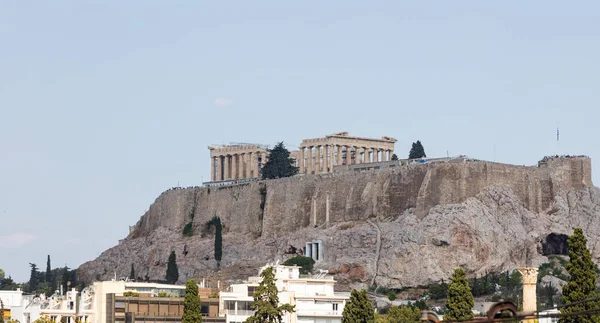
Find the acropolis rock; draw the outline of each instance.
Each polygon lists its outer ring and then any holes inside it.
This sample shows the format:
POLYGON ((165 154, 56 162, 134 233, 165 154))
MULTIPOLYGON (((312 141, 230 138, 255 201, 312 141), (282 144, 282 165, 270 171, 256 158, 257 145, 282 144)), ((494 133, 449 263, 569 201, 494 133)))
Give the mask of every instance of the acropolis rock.
POLYGON ((527 167, 471 160, 402 166, 376 171, 308 175, 222 187, 174 189, 162 193, 133 227, 129 235, 116 246, 104 252, 96 259, 82 265, 77 272, 81 280, 110 279, 116 271, 117 276, 127 276, 133 262, 137 274, 152 279, 164 279, 167 258, 172 250, 176 251, 181 283, 192 277, 203 277, 214 274, 218 268, 213 257, 213 237, 205 223, 217 214, 223 222, 223 254, 220 276, 229 279, 242 278, 256 274, 256 269, 268 262, 281 261, 293 256, 287 253, 291 246, 299 250, 318 240, 321 256, 314 268, 330 270, 345 287, 364 287, 373 284, 394 287, 423 285, 443 279, 447 280, 456 267, 463 267, 470 276, 513 269, 527 265, 534 267, 547 260, 542 254, 542 243, 549 234, 572 234, 572 227, 583 227, 594 259, 600 260, 600 191, 591 184, 591 159, 583 157, 546 159, 538 165, 527 167), (182 235, 184 226, 192 220, 193 214, 193 237, 182 235))

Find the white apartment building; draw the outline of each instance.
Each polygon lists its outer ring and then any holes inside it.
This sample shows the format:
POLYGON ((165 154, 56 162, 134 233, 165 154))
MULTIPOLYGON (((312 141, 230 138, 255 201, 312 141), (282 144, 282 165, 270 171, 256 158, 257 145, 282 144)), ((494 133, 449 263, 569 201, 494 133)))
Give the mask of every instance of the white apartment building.
MULTIPOLYGON (((299 272, 300 267, 293 266, 273 265, 280 306, 287 303, 296 306, 295 312, 286 314, 282 321, 286 323, 340 323, 345 304, 349 299, 349 293, 335 293, 334 288, 335 282, 332 277, 322 273, 314 275, 301 276, 299 272)), ((253 295, 260 282, 260 277, 250 277, 247 283, 231 285, 229 292, 220 292, 219 312, 226 316, 226 323, 236 323, 243 322, 254 313, 250 308, 253 301, 253 295)), ((264 266, 259 273, 268 267, 264 266)))
POLYGON ((20 288, 15 291, 0 291, 0 297, 4 304, 6 310, 10 311, 9 315, 12 319, 17 320, 22 323, 30 323, 45 315, 60 323, 61 317, 66 317, 67 322, 71 323, 73 317, 77 314, 76 307, 77 291, 74 289, 67 291, 64 295, 57 292, 48 298, 43 294, 38 297, 34 297, 34 295, 24 295, 20 288))

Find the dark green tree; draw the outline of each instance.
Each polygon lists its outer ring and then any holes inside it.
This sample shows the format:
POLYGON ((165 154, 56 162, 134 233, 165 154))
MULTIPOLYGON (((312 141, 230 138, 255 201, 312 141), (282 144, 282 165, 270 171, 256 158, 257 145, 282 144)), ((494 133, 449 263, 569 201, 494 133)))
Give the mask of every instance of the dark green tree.
POLYGON ((397 161, 398 160, 398 156, 394 153, 395 154, 392 154, 391 160, 393 161, 397 161))
POLYGON ((134 280, 135 280, 135 272, 134 265, 132 262, 131 267, 130 273, 129 275, 129 279, 134 280))
POLYGON ((421 314, 419 308, 412 306, 391 306, 387 313, 387 318, 388 322, 392 323, 412 323, 419 322, 421 314))
POLYGON ((315 260, 309 257, 301 256, 296 256, 286 260, 283 264, 283 265, 288 266, 300 266, 300 273, 303 274, 307 274, 311 272, 315 263, 315 260))
POLYGON ((19 287, 19 285, 15 283, 11 277, 12 276, 8 276, 8 277, 1 279, 0 280, 0 290, 13 290, 19 287))
POLYGON ((469 320, 473 318, 472 308, 474 307, 474 300, 464 270, 461 268, 457 268, 452 276, 452 280, 448 287, 447 303, 446 306, 448 311, 444 316, 444 320, 469 320))
POLYGON ((177 282, 179 278, 178 267, 176 261, 176 255, 174 251, 172 251, 168 259, 166 274, 165 279, 167 282, 172 284, 177 282))
POLYGON ((290 153, 284 146, 283 142, 279 142, 274 148, 269 150, 269 158, 267 163, 265 163, 262 169, 262 179, 270 179, 288 177, 298 174, 298 168, 294 166, 295 162, 293 158, 290 158, 290 153))
POLYGON ((431 298, 435 300, 441 299, 446 297, 448 290, 448 284, 443 281, 442 279, 441 283, 437 284, 438 283, 429 285, 428 289, 428 293, 431 298))
POLYGON ((409 153, 409 159, 423 158, 426 157, 425 151, 423 146, 419 140, 416 141, 418 142, 414 142, 412 143, 412 147, 409 153))
POLYGON ((274 281, 276 281, 273 267, 268 267, 261 272, 260 276, 262 279, 253 296, 254 300, 250 308, 256 312, 244 322, 251 323, 281 323, 283 315, 287 312, 294 312, 296 307, 289 304, 279 305, 278 291, 274 281))
POLYGON ((557 289, 550 284, 546 285, 541 288, 541 299, 543 299, 545 303, 545 304, 544 308, 554 307, 554 297, 555 297, 557 293, 557 289))
POLYGON ((29 284, 29 292, 33 293, 34 292, 38 290, 39 286, 39 273, 37 267, 37 265, 33 263, 29 263, 29 264, 31 268, 29 284))
POLYGON ((349 302, 345 304, 344 310, 342 314, 342 323, 374 323, 375 318, 374 311, 372 305, 367 296, 366 290, 352 290, 349 302))
POLYGON ((52 281, 52 273, 50 256, 49 254, 47 257, 47 263, 45 275, 45 282, 51 283, 52 281))
MULTIPOLYGON (((587 241, 581 228, 575 228, 573 235, 569 236, 567 241, 568 245, 569 260, 565 267, 570 276, 569 282, 563 286, 562 293, 562 297, 566 306, 560 309, 562 314, 568 314, 576 312, 596 310, 600 307, 599 301, 585 302, 569 306, 570 303, 581 301, 597 297, 596 286, 596 274, 590 252, 586 246, 587 241)), ((580 322, 584 323, 591 322, 600 322, 600 315, 579 315, 571 317, 562 317, 559 321, 563 323, 580 322)))
POLYGON ((222 224, 220 218, 221 217, 215 216, 209 221, 209 225, 214 226, 215 230, 214 249, 214 255, 215 259, 217 262, 217 268, 220 268, 220 264, 222 257, 222 224))
POLYGON ((182 323, 202 323, 201 304, 198 292, 198 285, 194 279, 187 280, 184 299, 184 307, 182 319, 182 323))

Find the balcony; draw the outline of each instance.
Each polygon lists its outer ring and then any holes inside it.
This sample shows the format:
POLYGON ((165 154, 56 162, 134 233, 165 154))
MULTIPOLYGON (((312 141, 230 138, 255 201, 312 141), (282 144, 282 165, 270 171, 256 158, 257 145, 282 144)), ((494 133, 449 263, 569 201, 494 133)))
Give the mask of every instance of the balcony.
POLYGON ((225 310, 225 314, 231 316, 252 316, 254 313, 254 311, 250 310, 225 310))
POLYGON ((302 309, 297 309, 297 316, 319 317, 341 317, 342 315, 342 311, 340 310, 322 310, 302 309))

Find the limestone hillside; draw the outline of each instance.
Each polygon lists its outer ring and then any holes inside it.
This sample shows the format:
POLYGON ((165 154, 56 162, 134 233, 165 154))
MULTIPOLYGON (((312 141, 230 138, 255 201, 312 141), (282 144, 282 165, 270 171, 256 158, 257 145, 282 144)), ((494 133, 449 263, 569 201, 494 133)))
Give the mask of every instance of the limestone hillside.
POLYGON ((464 267, 469 275, 477 275, 545 262, 542 245, 549 234, 570 234, 573 227, 582 227, 589 240, 589 246, 596 260, 600 259, 600 190, 592 186, 590 158, 551 158, 536 166, 526 167, 478 161, 401 166, 384 171, 340 174, 310 175, 226 187, 174 189, 162 193, 130 231, 127 237, 92 261, 82 264, 78 270, 79 278, 90 281, 128 275, 133 262, 138 276, 163 280, 169 252, 176 251, 181 283, 191 277, 218 277, 231 280, 258 274, 256 269, 268 262, 288 259, 288 247, 304 248, 306 241, 322 240, 325 258, 316 264, 316 269, 329 269, 345 288, 364 286, 374 283, 390 287, 418 286, 448 278, 456 267, 464 267), (213 255, 213 235, 205 224, 215 215, 220 216, 223 224, 223 257, 219 273, 213 255), (183 236, 183 228, 192 221, 192 237, 183 236))

